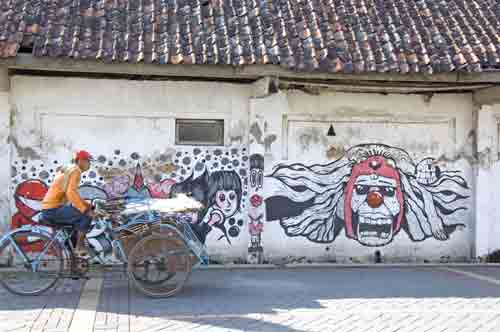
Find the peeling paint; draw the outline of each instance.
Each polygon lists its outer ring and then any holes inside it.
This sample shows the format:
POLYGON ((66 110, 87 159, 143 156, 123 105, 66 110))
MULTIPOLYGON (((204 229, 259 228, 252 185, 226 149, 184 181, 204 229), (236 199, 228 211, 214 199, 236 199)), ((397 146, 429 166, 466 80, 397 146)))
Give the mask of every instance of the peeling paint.
POLYGON ((326 152, 327 158, 330 159, 337 159, 341 157, 341 156, 345 154, 345 150, 343 146, 337 147, 336 147, 333 145, 329 147, 329 148, 326 152))
POLYGON ((8 139, 8 143, 10 143, 14 146, 20 158, 37 159, 42 159, 41 155, 35 150, 33 148, 29 147, 25 147, 21 146, 15 137, 9 134, 8 139))
POLYGON ((441 164, 448 163, 452 163, 462 159, 468 161, 470 165, 475 165, 480 163, 479 156, 478 152, 473 150, 475 150, 476 135, 474 130, 470 130, 466 141, 456 152, 451 155, 444 154, 437 158, 436 161, 441 164))
POLYGON ((244 122, 240 120, 235 124, 233 124, 232 128, 231 128, 229 140, 230 140, 230 144, 236 143, 238 144, 242 144, 243 142, 243 137, 242 132, 243 134, 246 130, 246 126, 244 122))
POLYGON ((249 130, 251 135, 254 137, 256 142, 260 144, 261 144, 262 140, 263 133, 260 127, 257 122, 255 122, 251 124, 250 130, 249 130))
POLYGON ((9 117, 9 125, 11 128, 15 126, 16 119, 18 112, 17 108, 14 106, 12 106, 10 110, 9 117))
POLYGON ((303 133, 299 136, 299 142, 303 151, 305 151, 309 150, 311 144, 316 144, 320 143, 324 146, 328 146, 328 141, 321 130, 317 128, 306 128, 303 133))
MULTIPOLYGON (((277 140, 277 136, 274 134, 266 135, 262 140, 263 134, 262 130, 257 122, 255 122, 251 125, 250 130, 250 134, 254 137, 256 142, 261 145, 264 145, 265 149, 266 152, 271 150, 271 145, 277 140)), ((267 123, 265 123, 264 126, 267 127, 267 123)))

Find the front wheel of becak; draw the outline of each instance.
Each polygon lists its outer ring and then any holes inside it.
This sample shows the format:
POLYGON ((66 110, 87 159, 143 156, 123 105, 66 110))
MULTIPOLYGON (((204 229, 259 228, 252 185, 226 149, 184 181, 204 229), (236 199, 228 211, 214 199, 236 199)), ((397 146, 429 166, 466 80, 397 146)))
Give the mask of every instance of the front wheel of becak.
POLYGON ((144 294, 151 297, 160 298, 173 296, 181 290, 191 274, 191 252, 186 246, 183 240, 177 237, 153 234, 142 239, 133 247, 128 256, 128 270, 129 278, 133 280, 134 284, 139 291, 144 294))

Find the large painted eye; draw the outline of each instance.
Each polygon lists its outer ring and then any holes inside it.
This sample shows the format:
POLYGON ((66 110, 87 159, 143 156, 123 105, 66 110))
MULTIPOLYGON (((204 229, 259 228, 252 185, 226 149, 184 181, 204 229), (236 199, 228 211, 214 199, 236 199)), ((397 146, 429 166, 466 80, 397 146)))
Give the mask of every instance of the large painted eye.
POLYGON ((257 182, 257 177, 256 170, 252 170, 251 173, 250 177, 250 181, 252 186, 255 187, 257 182))
POLYGON ((260 189, 263 185, 263 172, 261 171, 259 171, 257 178, 257 185, 260 189))
POLYGON ((393 197, 395 193, 395 188, 391 187, 382 187, 380 188, 380 192, 383 196, 392 197, 393 197))
POLYGON ((234 192, 232 192, 229 194, 229 198, 231 201, 235 200, 236 196, 234 192))
POLYGON ((224 202, 226 198, 224 193, 220 193, 218 196, 219 200, 222 202, 224 202))
POLYGON ((363 185, 356 185, 355 190, 358 195, 366 195, 369 191, 369 186, 363 185))

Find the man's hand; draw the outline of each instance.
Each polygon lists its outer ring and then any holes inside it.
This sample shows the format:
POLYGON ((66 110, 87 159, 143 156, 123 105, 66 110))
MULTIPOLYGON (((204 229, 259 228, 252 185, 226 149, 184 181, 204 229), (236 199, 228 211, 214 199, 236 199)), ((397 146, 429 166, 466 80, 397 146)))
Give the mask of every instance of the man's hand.
POLYGON ((90 209, 89 209, 87 213, 85 214, 92 219, 93 219, 97 216, 94 210, 90 209))

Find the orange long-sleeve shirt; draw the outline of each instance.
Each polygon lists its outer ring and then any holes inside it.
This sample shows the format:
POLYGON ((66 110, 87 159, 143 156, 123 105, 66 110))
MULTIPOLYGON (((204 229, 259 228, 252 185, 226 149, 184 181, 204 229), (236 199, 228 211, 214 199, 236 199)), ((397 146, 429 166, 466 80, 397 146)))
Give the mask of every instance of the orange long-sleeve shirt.
POLYGON ((47 209, 56 208, 61 206, 68 202, 81 212, 84 213, 90 208, 90 204, 81 198, 78 191, 81 175, 81 171, 79 167, 75 165, 71 165, 60 172, 56 175, 53 182, 45 196, 42 202, 42 209, 47 209))

